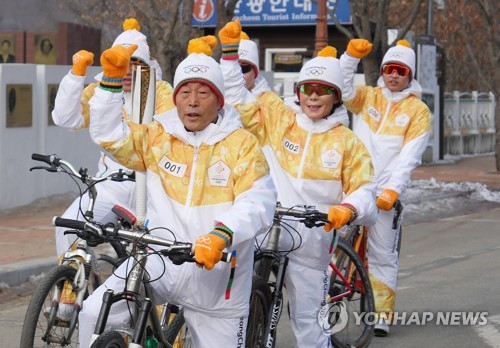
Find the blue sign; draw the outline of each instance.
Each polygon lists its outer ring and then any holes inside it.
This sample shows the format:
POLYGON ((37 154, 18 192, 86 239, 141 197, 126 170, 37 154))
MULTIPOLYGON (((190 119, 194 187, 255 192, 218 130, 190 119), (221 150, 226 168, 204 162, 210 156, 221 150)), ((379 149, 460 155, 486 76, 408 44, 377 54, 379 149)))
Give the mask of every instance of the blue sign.
MULTIPOLYGON (((315 25, 317 18, 317 4, 309 0, 240 0, 237 4, 235 10, 234 19, 239 19, 243 27, 248 26, 265 26, 288 25, 315 25)), ((192 25, 198 27, 216 27, 215 0, 195 0, 193 11, 193 18, 192 25)), ((349 5, 349 0, 327 0, 327 7, 328 23, 333 25, 334 21, 331 11, 337 6, 335 13, 338 21, 343 24, 351 23, 351 19, 349 5)))

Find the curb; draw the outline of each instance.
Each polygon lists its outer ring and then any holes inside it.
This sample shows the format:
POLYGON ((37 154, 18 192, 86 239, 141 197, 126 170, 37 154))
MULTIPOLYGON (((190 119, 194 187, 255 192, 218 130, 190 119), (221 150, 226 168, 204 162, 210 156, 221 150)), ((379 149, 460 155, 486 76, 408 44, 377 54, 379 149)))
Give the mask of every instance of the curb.
POLYGON ((419 204, 423 201, 433 201, 443 199, 460 197, 469 195, 474 191, 463 191, 461 192, 453 192, 445 193, 433 194, 427 195, 423 197, 419 197, 415 199, 408 199, 407 204, 419 204))
POLYGON ((5 283, 9 286, 16 286, 24 283, 28 281, 30 277, 36 275, 40 274, 49 270, 57 264, 56 258, 52 256, 44 258, 24 261, 0 266, 0 282, 5 283))

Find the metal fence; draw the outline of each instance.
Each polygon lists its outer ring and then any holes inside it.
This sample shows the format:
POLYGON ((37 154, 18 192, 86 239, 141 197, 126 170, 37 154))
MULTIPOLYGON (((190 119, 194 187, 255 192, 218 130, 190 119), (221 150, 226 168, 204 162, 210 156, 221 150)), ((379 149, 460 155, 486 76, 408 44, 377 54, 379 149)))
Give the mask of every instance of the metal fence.
POLYGON ((452 93, 445 93, 444 104, 444 138, 445 154, 456 155, 470 154, 471 155, 489 153, 494 151, 495 141, 495 97, 492 92, 482 93, 476 91, 470 92, 463 92, 455 91, 452 93))

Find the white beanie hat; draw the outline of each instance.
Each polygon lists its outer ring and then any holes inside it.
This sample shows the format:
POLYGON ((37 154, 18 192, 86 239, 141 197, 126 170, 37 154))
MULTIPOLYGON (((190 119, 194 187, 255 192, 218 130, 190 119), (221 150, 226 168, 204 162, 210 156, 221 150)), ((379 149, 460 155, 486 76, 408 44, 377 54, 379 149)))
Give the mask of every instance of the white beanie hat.
POLYGON ((240 42, 238 51, 239 57, 239 62, 242 63, 249 64, 253 69, 257 78, 259 71, 259 56, 257 44, 253 40, 242 39, 240 42))
POLYGON ((396 46, 389 48, 383 58, 381 66, 381 71, 385 64, 393 62, 402 64, 408 67, 411 71, 411 77, 414 78, 415 76, 415 65, 416 59, 414 50, 410 46, 409 42, 405 40, 399 40, 396 46))
POLYGON ((138 48, 132 53, 131 57, 139 59, 150 66, 150 52, 146 36, 136 29, 131 30, 127 30, 121 33, 114 41, 112 46, 121 45, 125 47, 128 47, 133 44, 137 44, 138 48))
POLYGON ((339 102, 342 98, 343 86, 343 75, 340 67, 340 63, 339 59, 333 57, 317 56, 304 64, 300 71, 298 81, 296 85, 296 91, 298 96, 299 94, 300 85, 314 83, 325 86, 332 87, 337 90, 339 102))
POLYGON ((193 82, 198 82, 207 85, 216 95, 219 100, 221 110, 224 104, 224 94, 225 92, 223 75, 220 66, 213 58, 208 56, 203 53, 191 53, 177 66, 174 77, 174 90, 173 99, 175 104, 176 96, 180 87, 186 83, 193 82))

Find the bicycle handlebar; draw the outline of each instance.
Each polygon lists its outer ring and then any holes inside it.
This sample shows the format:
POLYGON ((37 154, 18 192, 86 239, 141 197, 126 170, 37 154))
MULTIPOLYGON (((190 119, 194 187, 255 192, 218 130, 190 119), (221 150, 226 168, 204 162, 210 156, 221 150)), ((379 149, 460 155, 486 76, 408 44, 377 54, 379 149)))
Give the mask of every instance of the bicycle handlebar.
POLYGON ((120 169, 112 171, 103 176, 98 177, 94 177, 87 175, 87 169, 83 169, 83 168, 78 171, 68 162, 60 158, 53 154, 51 155, 45 155, 33 153, 31 157, 34 160, 43 162, 51 166, 50 168, 42 167, 34 167, 30 170, 37 169, 45 169, 51 171, 63 171, 62 167, 63 167, 71 172, 71 174, 75 176, 87 184, 89 183, 96 183, 101 182, 106 180, 119 181, 135 181, 135 171, 130 170, 126 170, 120 169))
POLYGON ((59 161, 61 160, 54 155, 43 155, 35 153, 33 153, 31 157, 34 160, 44 162, 50 165, 56 164, 54 165, 59 165, 59 161))
MULTIPOLYGON (((102 238, 105 237, 116 237, 133 242, 138 242, 155 245, 163 246, 169 248, 168 250, 158 251, 167 256, 175 254, 183 254, 192 257, 192 260, 185 260, 194 262, 194 244, 186 242, 179 242, 170 240, 155 236, 143 231, 134 231, 116 228, 113 224, 102 225, 94 223, 62 218, 57 216, 53 218, 53 225, 92 233, 97 235, 102 238)), ((226 262, 231 262, 231 254, 224 251, 221 261, 226 262)), ((78 235, 85 240, 87 237, 78 235)))
POLYGON ((299 221, 305 224, 308 228, 322 226, 326 223, 329 223, 328 214, 319 212, 314 206, 304 206, 306 205, 296 206, 302 208, 302 210, 292 208, 286 208, 281 206, 279 202, 278 203, 275 212, 275 218, 281 218, 281 216, 289 216, 301 219, 299 221))

